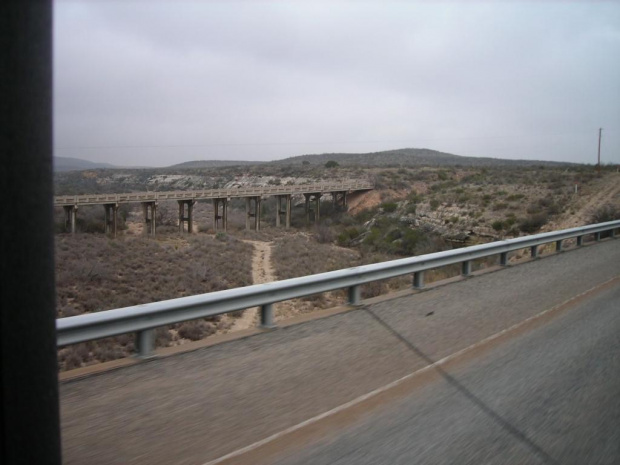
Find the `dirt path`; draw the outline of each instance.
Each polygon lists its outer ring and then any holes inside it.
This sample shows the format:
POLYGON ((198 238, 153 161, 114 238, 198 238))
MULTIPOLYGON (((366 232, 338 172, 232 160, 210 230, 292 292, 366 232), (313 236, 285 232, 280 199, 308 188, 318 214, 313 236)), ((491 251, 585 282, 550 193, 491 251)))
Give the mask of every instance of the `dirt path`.
MULTIPOLYGON (((260 284, 270 282, 277 279, 274 272, 271 261, 272 243, 259 241, 243 240, 254 247, 254 252, 252 262, 252 272, 253 284, 260 284)), ((244 311, 243 315, 235 321, 231 331, 236 331, 250 328, 256 326, 258 322, 258 308, 253 308, 244 311)))
POLYGON ((583 189, 579 194, 575 194, 575 200, 571 203, 570 208, 574 213, 568 212, 554 221, 549 222, 543 230, 547 231, 563 229, 585 225, 589 222, 592 214, 596 209, 606 204, 620 205, 620 173, 610 173, 583 189))

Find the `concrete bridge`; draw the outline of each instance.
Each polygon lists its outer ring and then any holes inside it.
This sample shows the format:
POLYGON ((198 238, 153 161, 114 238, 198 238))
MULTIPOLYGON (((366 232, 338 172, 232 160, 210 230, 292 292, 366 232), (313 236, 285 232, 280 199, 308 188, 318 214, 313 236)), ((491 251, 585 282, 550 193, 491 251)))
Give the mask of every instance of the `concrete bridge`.
POLYGON ((618 463, 620 459, 618 424, 620 409, 617 396, 619 362, 620 243, 612 238, 545 255, 535 255, 521 264, 481 271, 427 286, 422 291, 414 289, 280 322, 277 330, 253 329, 177 348, 159 349, 156 357, 145 361, 130 359, 63 373, 60 381, 63 457, 65 464, 305 464, 446 463, 618 463))
POLYGON ((82 205, 103 205, 105 212, 105 232, 115 236, 117 231, 117 217, 119 204, 142 203, 144 230, 151 235, 156 233, 156 214, 159 201, 177 200, 179 207, 179 232, 191 232, 193 228, 193 207, 199 200, 210 200, 213 204, 213 229, 226 231, 228 226, 228 202, 234 198, 246 198, 246 229, 260 230, 261 203, 264 198, 275 196, 277 200, 276 217, 276 226, 290 227, 292 210, 292 197, 296 195, 305 197, 305 207, 306 223, 310 223, 311 217, 318 223, 320 216, 320 200, 323 195, 330 194, 335 206, 347 207, 347 193, 374 189, 374 185, 367 181, 351 181, 345 182, 280 186, 245 187, 191 191, 155 192, 137 193, 79 195, 73 196, 54 196, 54 206, 63 208, 65 212, 65 224, 68 231, 75 233, 78 207, 82 205))

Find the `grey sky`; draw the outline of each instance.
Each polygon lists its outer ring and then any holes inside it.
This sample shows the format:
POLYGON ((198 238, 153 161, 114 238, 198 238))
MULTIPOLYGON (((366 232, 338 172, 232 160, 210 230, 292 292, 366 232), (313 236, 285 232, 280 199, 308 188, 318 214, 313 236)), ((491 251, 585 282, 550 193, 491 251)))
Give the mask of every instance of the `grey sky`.
POLYGON ((306 1, 236 2, 120 1, 56 1, 54 42, 55 154, 123 165, 164 166, 196 159, 235 159, 268 160, 309 153, 364 152, 410 147, 434 149, 464 155, 596 163, 598 128, 603 127, 602 161, 620 163, 620 2, 314 2, 306 1))

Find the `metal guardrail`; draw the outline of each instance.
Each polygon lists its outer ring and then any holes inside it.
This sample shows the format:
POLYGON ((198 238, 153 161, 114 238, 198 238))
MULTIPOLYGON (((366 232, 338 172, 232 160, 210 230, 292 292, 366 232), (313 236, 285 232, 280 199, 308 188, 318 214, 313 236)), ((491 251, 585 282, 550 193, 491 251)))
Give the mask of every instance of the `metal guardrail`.
POLYGON ((113 203, 124 203, 149 202, 167 200, 195 200, 221 198, 233 198, 259 196, 286 195, 309 193, 319 193, 337 192, 353 190, 367 190, 374 189, 374 185, 366 181, 354 181, 356 182, 338 183, 314 184, 283 186, 246 187, 189 191, 175 191, 147 192, 116 194, 105 194, 54 196, 54 206, 87 205, 113 203))
POLYGON ((424 271, 455 264, 462 264, 462 274, 466 276, 471 273, 471 261, 500 254, 500 265, 508 265, 508 253, 530 247, 532 257, 536 257, 539 246, 555 242, 557 251, 561 251, 563 240, 577 238, 577 247, 582 245, 584 236, 593 234, 598 242, 603 232, 609 232, 615 238, 615 230, 620 228, 620 221, 613 221, 598 224, 539 234, 435 253, 339 270, 291 279, 134 306, 65 318, 56 319, 57 343, 61 346, 129 333, 136 333, 138 356, 148 357, 154 351, 154 328, 255 307, 261 307, 261 326, 267 328, 273 327, 273 303, 320 293, 348 288, 348 304, 359 305, 361 298, 360 286, 374 281, 412 274, 414 288, 424 288, 424 271))

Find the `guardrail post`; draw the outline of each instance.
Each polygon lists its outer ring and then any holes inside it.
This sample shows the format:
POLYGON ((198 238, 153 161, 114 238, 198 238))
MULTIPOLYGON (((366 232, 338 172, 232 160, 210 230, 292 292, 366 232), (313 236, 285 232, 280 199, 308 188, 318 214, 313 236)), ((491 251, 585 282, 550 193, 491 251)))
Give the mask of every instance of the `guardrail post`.
POLYGON ((154 349, 155 343, 155 329, 148 329, 146 330, 136 332, 136 356, 139 358, 148 358, 153 356, 154 349))
POLYGON ((271 303, 261 305, 260 310, 260 321, 261 319, 260 327, 268 329, 273 328, 277 325, 274 324, 273 308, 273 304, 271 303))
POLYGON ((577 246, 582 246, 583 244, 583 236, 577 236, 577 246))
POLYGON ((416 289, 420 289, 424 288, 424 272, 422 271, 418 271, 420 272, 415 272, 413 276, 413 287, 416 289))
POLYGON ((348 304, 351 305, 355 306, 360 305, 361 297, 361 289, 359 285, 355 285, 348 288, 348 304))
POLYGON ((508 253, 506 252, 504 252, 500 254, 500 265, 503 266, 508 266, 508 253))
POLYGON ((465 276, 469 276, 471 273, 471 261, 469 260, 465 260, 467 261, 462 262, 462 275, 465 276))
POLYGON ((595 241, 597 241, 597 242, 601 240, 601 234, 602 233, 599 232, 595 233, 595 241))
POLYGON ((532 246, 531 248, 530 246, 531 256, 533 258, 537 258, 538 254, 538 246, 532 246))
POLYGON ((556 240, 556 252, 561 252, 562 250, 562 240, 558 240, 557 242, 556 240))
POLYGON ((616 230, 612 228, 610 231, 610 236, 611 238, 615 238, 616 236, 616 230))

